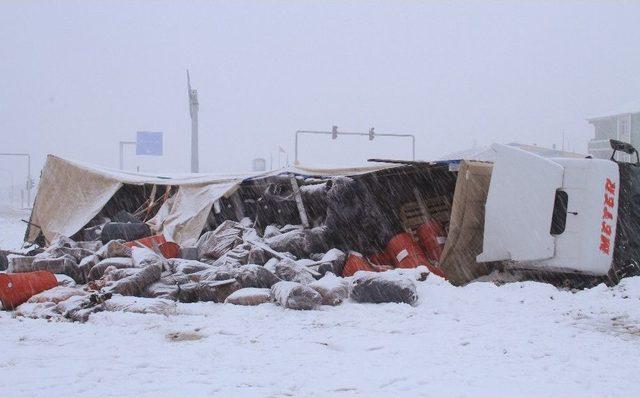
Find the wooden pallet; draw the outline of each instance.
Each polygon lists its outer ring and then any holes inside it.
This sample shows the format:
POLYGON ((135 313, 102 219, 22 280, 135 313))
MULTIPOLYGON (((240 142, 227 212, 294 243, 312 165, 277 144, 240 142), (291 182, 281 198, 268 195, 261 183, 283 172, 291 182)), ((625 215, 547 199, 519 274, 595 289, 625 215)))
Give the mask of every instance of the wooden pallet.
POLYGON ((425 200, 406 203, 400 207, 400 218, 405 231, 414 234, 419 226, 423 224, 431 217, 439 221, 444 225, 448 225, 450 217, 450 206, 447 202, 445 196, 435 197, 425 199, 425 200))

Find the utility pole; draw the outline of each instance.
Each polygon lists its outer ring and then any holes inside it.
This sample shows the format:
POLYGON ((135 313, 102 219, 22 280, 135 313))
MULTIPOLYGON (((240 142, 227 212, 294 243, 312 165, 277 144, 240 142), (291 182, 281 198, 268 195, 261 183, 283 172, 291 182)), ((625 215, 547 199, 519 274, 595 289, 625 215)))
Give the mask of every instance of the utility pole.
POLYGON ((189 97, 189 105, 191 121, 191 173, 199 173, 198 144, 198 117, 199 105, 198 101, 197 90, 191 88, 189 71, 187 70, 188 95, 189 97))

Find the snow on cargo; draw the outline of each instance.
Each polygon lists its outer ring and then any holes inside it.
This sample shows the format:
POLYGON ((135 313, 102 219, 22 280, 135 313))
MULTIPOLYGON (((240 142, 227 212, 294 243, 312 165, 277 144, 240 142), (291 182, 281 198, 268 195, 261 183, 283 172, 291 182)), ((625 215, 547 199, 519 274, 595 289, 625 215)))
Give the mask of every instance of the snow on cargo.
MULTIPOLYGON (((27 273, 44 270, 68 276, 90 293, 86 299, 74 299, 59 315, 84 320, 92 314, 114 307, 108 304, 112 297, 128 296, 188 302, 249 302, 238 289, 271 289, 276 302, 286 307, 312 309, 325 305, 338 305, 349 299, 358 302, 419 302, 413 280, 426 278, 391 278, 392 273, 412 268, 462 287, 474 281, 544 281, 559 287, 582 288, 604 283, 615 284, 623 277, 638 274, 637 228, 630 216, 637 210, 634 180, 640 178, 640 165, 588 158, 549 158, 512 146, 495 144, 481 157, 493 161, 459 160, 429 162, 423 161, 378 160, 375 167, 325 170, 291 167, 275 171, 224 177, 203 174, 175 177, 127 173, 78 163, 53 156, 47 158, 25 237, 30 245, 21 251, 4 251, 9 272, 27 273)), ((270 300, 263 292, 256 302, 270 300)), ((21 304, 12 301, 7 309, 21 304)))

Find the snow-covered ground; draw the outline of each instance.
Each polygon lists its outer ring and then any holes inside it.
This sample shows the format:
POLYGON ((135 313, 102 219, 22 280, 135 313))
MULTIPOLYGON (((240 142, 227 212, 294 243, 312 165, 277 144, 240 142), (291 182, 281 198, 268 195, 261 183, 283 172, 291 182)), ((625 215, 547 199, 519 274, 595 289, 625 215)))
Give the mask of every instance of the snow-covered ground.
MULTIPOLYGON (((629 278, 613 289, 602 286, 576 293, 558 290, 551 286, 537 283, 515 283, 499 287, 488 283, 475 283, 463 288, 454 287, 434 275, 419 285, 420 301, 415 307, 403 304, 359 304, 348 302, 338 307, 305 312, 286 310, 273 304, 248 307, 209 303, 179 304, 179 315, 166 316, 123 313, 98 313, 85 324, 14 318, 10 312, 0 313, 0 397, 109 397, 113 396, 158 397, 278 397, 282 396, 341 397, 414 397, 473 396, 566 397, 640 396, 640 383, 636 382, 640 367, 640 278, 629 278)), ((0 219, 0 242, 11 242, 16 229, 0 219)))

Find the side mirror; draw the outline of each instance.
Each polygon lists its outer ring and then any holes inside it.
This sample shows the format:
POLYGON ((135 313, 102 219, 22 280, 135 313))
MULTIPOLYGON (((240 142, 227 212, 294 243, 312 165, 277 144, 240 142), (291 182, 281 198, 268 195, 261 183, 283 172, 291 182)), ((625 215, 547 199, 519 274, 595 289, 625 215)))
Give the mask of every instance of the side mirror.
POLYGON ((619 151, 632 155, 634 152, 636 155, 636 163, 640 163, 640 155, 636 149, 629 143, 617 140, 610 139, 610 144, 613 151, 610 159, 613 160, 616 152, 619 151))

